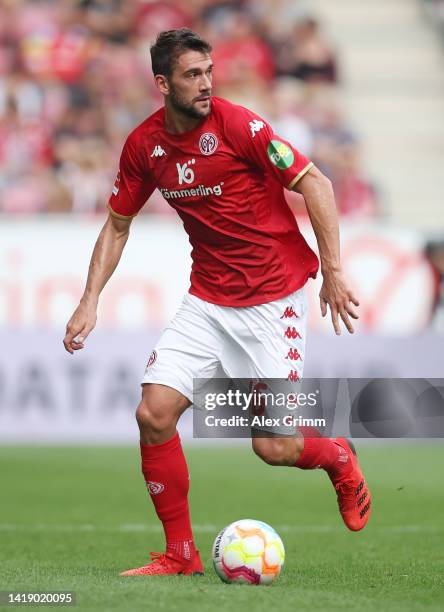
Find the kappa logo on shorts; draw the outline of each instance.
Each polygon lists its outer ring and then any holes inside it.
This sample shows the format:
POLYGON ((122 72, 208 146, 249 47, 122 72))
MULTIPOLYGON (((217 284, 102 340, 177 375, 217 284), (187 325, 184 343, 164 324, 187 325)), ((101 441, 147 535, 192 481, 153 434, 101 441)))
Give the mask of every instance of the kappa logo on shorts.
POLYGON ((297 371, 295 370, 291 370, 287 378, 287 381, 294 382, 299 382, 300 380, 300 378, 297 371))
POLYGON ((157 495, 164 491, 165 487, 162 483, 160 483, 153 481, 148 481, 146 484, 148 490, 151 495, 157 495))
POLYGON ((297 349, 290 348, 287 355, 285 359, 296 360, 301 360, 302 362, 302 358, 301 355, 297 349))
POLYGON ((284 332, 284 336, 290 339, 294 339, 297 338, 302 339, 301 336, 295 327, 288 327, 285 333, 284 332))
POLYGON ((292 306, 289 306, 288 308, 287 306, 283 314, 280 318, 280 319, 296 317, 297 318, 299 318, 296 312, 294 311, 292 306))
POLYGON ((216 136, 212 133, 205 133, 201 135, 199 142, 199 148, 201 153, 208 156, 214 153, 217 148, 218 144, 218 140, 216 136))
POLYGON ((151 354, 147 363, 147 368, 151 367, 155 362, 157 358, 157 353, 154 349, 151 354))

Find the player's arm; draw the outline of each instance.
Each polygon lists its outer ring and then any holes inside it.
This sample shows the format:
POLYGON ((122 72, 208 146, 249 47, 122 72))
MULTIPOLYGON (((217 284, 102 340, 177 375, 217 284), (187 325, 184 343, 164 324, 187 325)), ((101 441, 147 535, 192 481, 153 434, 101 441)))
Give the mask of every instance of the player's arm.
POLYGON ((74 312, 67 325, 65 337, 63 341, 66 350, 71 353, 84 347, 84 341, 96 325, 97 315, 97 307, 100 293, 118 265, 121 256, 129 235, 129 231, 132 218, 119 218, 110 213, 101 231, 96 242, 91 259, 85 290, 78 306, 74 312))
POLYGON ((322 316, 326 315, 328 303, 331 309, 332 321, 336 333, 340 334, 338 315, 340 315, 349 332, 354 333, 349 317, 359 318, 352 306, 359 305, 347 285, 340 267, 338 219, 331 182, 303 155, 289 143, 273 133, 271 126, 259 116, 245 108, 237 106, 236 112, 231 114, 225 125, 225 136, 240 156, 267 174, 271 173, 283 187, 299 191, 304 196, 319 248, 323 278, 323 283, 320 295, 322 316))
POLYGON ((311 166, 309 170, 295 185, 294 189, 303 195, 318 244, 323 282, 320 294, 320 302, 322 317, 327 314, 327 304, 330 308, 332 321, 335 332, 339 335, 341 333, 338 319, 339 315, 350 333, 354 332, 350 318, 359 319, 354 306, 359 307, 359 303, 349 287, 342 271, 340 261, 339 228, 337 212, 332 185, 329 179, 318 170, 315 166, 311 166))
POLYGON ((83 348, 85 339, 95 326, 97 317, 97 306, 100 293, 116 268, 128 238, 132 218, 136 215, 145 203, 155 188, 155 184, 144 162, 146 156, 143 148, 140 144, 139 130, 135 129, 129 136, 124 146, 120 159, 119 170, 108 205, 110 213, 95 245, 89 268, 87 281, 84 293, 77 308, 68 323, 65 337, 63 341, 66 350, 72 354, 76 350, 83 348))

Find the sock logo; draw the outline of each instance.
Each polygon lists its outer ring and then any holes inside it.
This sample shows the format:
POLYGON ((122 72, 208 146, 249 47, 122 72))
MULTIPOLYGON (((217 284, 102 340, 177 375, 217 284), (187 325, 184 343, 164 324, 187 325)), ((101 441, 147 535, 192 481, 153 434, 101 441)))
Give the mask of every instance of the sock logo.
POLYGON ((347 463, 349 458, 347 453, 340 445, 339 447, 339 452, 338 461, 340 462, 347 463))
POLYGON ((164 491, 165 487, 162 483, 160 483, 152 481, 147 481, 146 485, 150 494, 153 495, 157 495, 164 491))

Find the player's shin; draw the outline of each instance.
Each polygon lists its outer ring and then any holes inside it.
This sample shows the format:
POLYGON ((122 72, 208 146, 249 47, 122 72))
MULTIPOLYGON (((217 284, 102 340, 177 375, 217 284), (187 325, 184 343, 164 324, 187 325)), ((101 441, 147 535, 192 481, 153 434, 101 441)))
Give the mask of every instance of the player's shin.
POLYGON ((141 444, 142 470, 146 484, 157 514, 163 525, 165 533, 167 552, 173 552, 187 559, 191 558, 195 551, 188 503, 189 477, 188 470, 179 435, 177 431, 172 438, 161 444, 155 445, 147 445, 141 444))
POLYGON ((299 427, 304 439, 304 448, 295 466, 304 469, 312 469, 318 467, 325 469, 336 491, 339 510, 345 524, 351 531, 359 531, 367 524, 371 511, 371 495, 358 461, 355 448, 351 441, 344 438, 329 439, 321 437, 319 432, 311 427, 299 427))

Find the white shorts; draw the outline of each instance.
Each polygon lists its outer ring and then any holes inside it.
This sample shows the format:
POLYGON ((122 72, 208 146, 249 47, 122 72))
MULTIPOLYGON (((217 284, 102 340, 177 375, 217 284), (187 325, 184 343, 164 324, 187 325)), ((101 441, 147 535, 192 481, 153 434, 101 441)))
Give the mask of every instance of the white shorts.
POLYGON ((193 380, 219 378, 242 379, 279 379, 294 382, 303 377, 304 354, 307 317, 307 304, 303 287, 292 294, 269 303, 246 307, 228 307, 211 304, 191 294, 187 294, 175 316, 166 328, 148 362, 142 384, 149 383, 163 384, 176 389, 193 403, 193 380))

